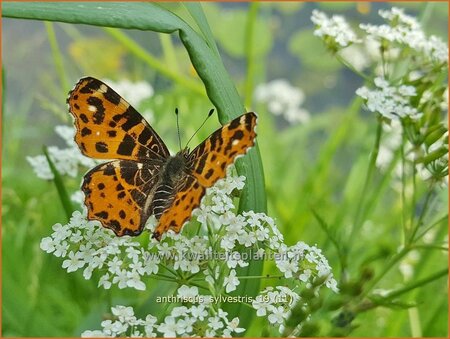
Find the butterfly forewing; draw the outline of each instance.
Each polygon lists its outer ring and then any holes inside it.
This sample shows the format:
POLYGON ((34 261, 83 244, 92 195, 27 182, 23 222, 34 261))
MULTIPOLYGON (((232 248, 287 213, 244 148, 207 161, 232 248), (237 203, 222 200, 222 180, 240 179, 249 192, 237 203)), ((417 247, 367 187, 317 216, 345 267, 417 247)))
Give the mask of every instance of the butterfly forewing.
POLYGON ((75 117, 76 131, 75 140, 83 154, 93 158, 102 159, 142 160, 152 158, 166 159, 169 155, 168 149, 157 134, 137 111, 117 93, 104 83, 99 80, 90 77, 86 77, 79 80, 74 89, 70 92, 68 100, 69 112, 75 117))
POLYGON ((225 177, 227 166, 233 163, 238 156, 243 155, 254 145, 256 136, 255 128, 257 123, 257 115, 251 111, 231 121, 216 131, 212 134, 203 142, 193 150, 189 158, 190 163, 189 165, 192 169, 192 174, 203 187, 210 187, 219 179, 225 177))
POLYGON ((103 226, 112 229, 118 236, 129 235, 137 235, 141 233, 150 214, 150 204, 160 169, 159 165, 143 165, 134 161, 116 160, 99 165, 88 172, 85 176, 82 186, 82 190, 85 195, 85 203, 88 209, 88 218, 91 220, 99 220, 103 226))

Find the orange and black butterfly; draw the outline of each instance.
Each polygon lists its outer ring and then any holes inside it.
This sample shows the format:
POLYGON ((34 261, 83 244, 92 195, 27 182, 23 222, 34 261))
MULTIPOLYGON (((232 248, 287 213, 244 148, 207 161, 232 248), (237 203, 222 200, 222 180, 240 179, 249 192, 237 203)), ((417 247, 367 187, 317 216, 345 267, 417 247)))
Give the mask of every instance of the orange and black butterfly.
POLYGON ((100 221, 104 227, 112 229, 117 236, 130 235, 135 236, 141 233, 149 216, 154 215, 158 221, 152 237, 160 240, 162 234, 170 229, 178 233, 191 216, 193 210, 199 206, 206 189, 225 176, 227 166, 233 163, 237 156, 245 154, 255 143, 257 116, 252 112, 246 113, 228 123, 213 133, 191 152, 185 149, 172 156, 159 136, 139 113, 119 95, 103 82, 91 77, 86 77, 79 80, 67 99, 70 113, 75 117, 76 132, 75 140, 84 155, 98 159, 116 159, 96 166, 85 174, 82 186, 88 211, 88 219, 100 221))

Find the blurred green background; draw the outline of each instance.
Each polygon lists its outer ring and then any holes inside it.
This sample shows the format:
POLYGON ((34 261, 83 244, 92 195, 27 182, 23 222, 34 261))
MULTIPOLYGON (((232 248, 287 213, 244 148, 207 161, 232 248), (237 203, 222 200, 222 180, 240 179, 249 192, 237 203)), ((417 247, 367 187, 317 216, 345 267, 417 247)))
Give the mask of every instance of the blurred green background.
MULTIPOLYGON (((82 330, 99 328, 100 316, 109 303, 133 304, 148 298, 154 292, 150 281, 146 292, 115 290, 110 293, 97 289, 95 280, 85 281, 80 272, 68 274, 61 267, 61 260, 39 250, 40 239, 49 235, 53 224, 66 221, 54 184, 37 178, 25 158, 41 154, 43 144, 64 147, 64 141, 53 132, 56 125, 73 124, 65 103, 67 93, 80 77, 90 75, 101 79, 147 81, 156 93, 140 105, 139 111, 152 112, 146 117, 171 149, 177 149, 174 108, 179 107, 182 139, 185 143, 212 107, 178 37, 148 32, 124 31, 138 46, 121 40, 117 30, 107 30, 97 27, 2 18, 3 99, 2 133, 2 336, 79 336, 82 330)), ((264 166, 269 215, 276 220, 289 246, 301 240, 322 249, 337 277, 341 278, 336 250, 314 215, 313 210, 337 232, 348 233, 354 216, 354 207, 360 195, 376 125, 375 117, 363 110, 354 93, 363 84, 363 80, 337 62, 314 34, 310 18, 312 10, 317 8, 327 13, 344 15, 355 27, 360 23, 381 23, 378 10, 396 5, 419 18, 425 13, 426 3, 285 3, 202 3, 203 8, 217 42, 222 58, 248 109, 259 112, 258 140, 264 166), (305 98, 302 107, 311 114, 308 122, 292 124, 283 117, 270 114, 265 105, 254 100, 253 93, 256 86, 274 79, 284 79, 304 92, 305 98), (246 29, 248 17, 255 13, 253 43, 249 45, 246 29), (253 53, 250 72, 246 62, 250 45, 253 53)), ((448 303, 446 279, 439 279, 400 297, 403 303, 418 304, 413 309, 382 307, 358 315, 352 336, 372 337, 385 336, 408 337, 412 332, 411 318, 418 322, 423 336, 447 337, 448 303)), ((401 237, 400 220, 402 212, 398 193, 391 181, 383 186, 360 234, 354 238, 349 272, 355 283, 367 272, 380 272, 389 256, 396 252, 401 237)), ((409 258, 416 280, 440 269, 447 260, 447 251, 424 251, 416 258, 409 258)), ((434 3, 425 25, 426 32, 447 40, 448 8, 447 3, 434 3)), ((401 270, 395 268, 379 283, 378 288, 393 289, 405 283, 401 270)), ((317 323, 323 336, 330 333, 331 318, 338 314, 328 310, 318 314, 317 323)), ((219 126, 216 118, 209 120, 192 144, 200 142, 219 126)), ((64 177, 70 193, 78 189, 85 169, 81 169, 77 178, 64 177)), ((436 210, 448 209, 446 188, 435 197, 436 210)), ((167 7, 189 22, 185 7, 163 2, 167 7)), ((247 334, 257 336, 260 319, 256 319, 247 334)), ((434 237, 442 239, 447 236, 447 227, 440 227, 434 237)), ((325 302, 337 297, 330 294, 323 296, 325 302)), ((273 271, 271 265, 266 265, 267 274, 273 271)))

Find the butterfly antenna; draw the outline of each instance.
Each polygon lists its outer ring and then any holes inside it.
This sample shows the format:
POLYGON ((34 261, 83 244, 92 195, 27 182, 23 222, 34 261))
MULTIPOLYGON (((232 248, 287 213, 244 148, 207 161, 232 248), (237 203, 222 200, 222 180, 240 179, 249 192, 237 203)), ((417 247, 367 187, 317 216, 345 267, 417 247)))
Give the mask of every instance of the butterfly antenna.
POLYGON ((208 115, 200 126, 191 137, 188 141, 185 148, 187 148, 187 147, 189 143, 197 133, 203 126, 205 124, 209 117, 211 117, 214 112, 214 109, 211 109, 208 114, 208 115))
POLYGON ((175 108, 176 120, 177 126, 177 130, 179 142, 180 152, 181 150, 181 139, 179 125, 179 115, 178 108, 175 108))

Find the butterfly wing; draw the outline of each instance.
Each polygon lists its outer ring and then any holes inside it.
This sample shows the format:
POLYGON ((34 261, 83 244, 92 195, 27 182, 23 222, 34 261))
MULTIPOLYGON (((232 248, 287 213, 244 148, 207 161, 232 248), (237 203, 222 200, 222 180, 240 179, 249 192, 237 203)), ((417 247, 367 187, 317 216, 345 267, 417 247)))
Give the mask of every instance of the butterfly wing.
POLYGON ((137 235, 141 233, 148 218, 151 214, 150 204, 153 196, 160 169, 160 165, 153 163, 140 164, 134 161, 120 160, 116 160, 96 166, 85 175, 81 190, 85 193, 85 204, 88 209, 88 219, 93 220, 99 220, 104 227, 112 229, 117 236, 130 235, 137 235))
POLYGON ((75 87, 69 94, 67 101, 70 113, 74 116, 77 130, 75 140, 83 154, 90 157, 100 159, 112 159, 139 160, 151 158, 166 159, 169 155, 169 151, 158 135, 138 112, 115 91, 101 81, 91 77, 87 77, 79 80, 75 87))
POLYGON ((254 146, 256 134, 255 129, 257 121, 257 117, 255 113, 249 112, 233 120, 216 131, 189 154, 187 169, 188 167, 191 174, 187 174, 182 186, 176 190, 176 195, 171 205, 161 216, 152 237, 159 240, 163 234, 170 229, 179 233, 184 224, 189 220, 192 214, 193 210, 199 206, 202 198, 206 192, 206 188, 210 187, 219 179, 225 177, 226 173, 226 167, 235 161, 236 157, 243 155, 247 152, 250 147, 254 146))
POLYGON ((192 174, 204 188, 211 187, 217 180, 226 176, 226 170, 227 166, 233 163, 237 157, 245 154, 255 143, 256 133, 257 115, 253 112, 248 112, 233 120, 213 133, 203 142, 192 151, 189 157, 189 166, 192 170, 192 174))
POLYGON ((163 212, 153 233, 152 238, 160 240, 161 236, 170 229, 177 233, 179 233, 184 224, 190 219, 193 210, 199 206, 201 199, 205 193, 205 188, 201 186, 195 178, 189 175, 187 175, 180 188, 178 188, 171 206, 163 212))

